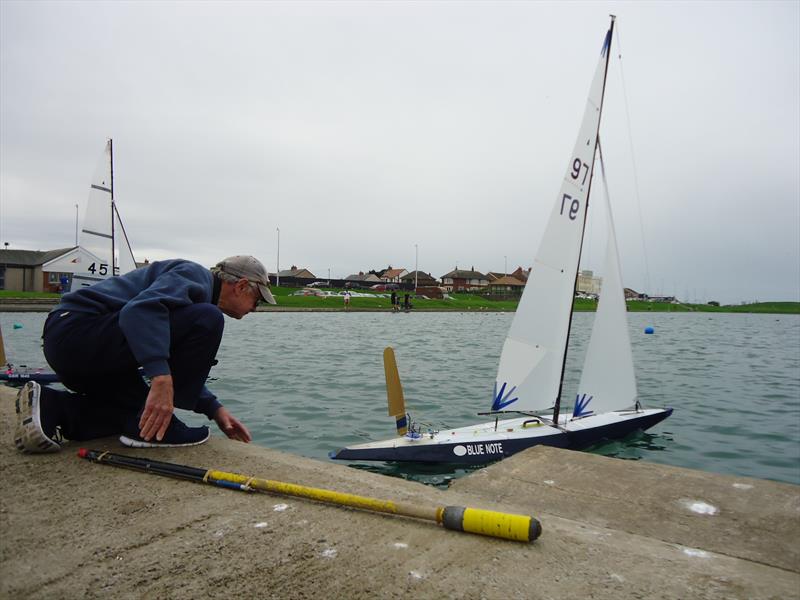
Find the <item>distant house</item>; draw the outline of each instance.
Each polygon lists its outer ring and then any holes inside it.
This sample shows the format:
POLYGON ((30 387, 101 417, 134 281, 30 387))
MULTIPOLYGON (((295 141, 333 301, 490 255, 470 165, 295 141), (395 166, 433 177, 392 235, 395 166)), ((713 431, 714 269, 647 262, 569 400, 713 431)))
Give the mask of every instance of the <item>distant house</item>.
POLYGON ((442 276, 442 285, 449 291, 455 292, 462 291, 479 290, 485 288, 489 282, 485 274, 475 271, 473 266, 471 270, 462 270, 456 269, 442 276))
MULTIPOLYGON (((62 292, 62 280, 66 281, 66 291, 71 286, 72 276, 76 273, 85 272, 89 264, 96 263, 104 263, 102 259, 80 246, 47 251, 31 250, 0 250, 0 289, 13 291, 62 292)), ((137 263, 137 268, 146 265, 148 261, 137 263)))
POLYGON ((281 286, 297 286, 302 287, 317 279, 315 275, 305 268, 299 268, 293 265, 291 268, 279 271, 277 278, 273 272, 268 275, 271 283, 277 284, 279 282, 281 286))
POLYGON ((306 279, 316 279, 316 276, 307 269, 303 268, 299 268, 293 265, 290 269, 282 270, 278 273, 281 279, 285 278, 306 279))
POLYGON ((526 270, 519 266, 516 270, 511 273, 510 276, 515 278, 520 281, 527 282, 529 275, 532 269, 530 268, 526 270))
POLYGON ((514 277, 510 276, 504 276, 496 280, 489 282, 488 287, 490 294, 495 295, 521 295, 526 283, 514 277))
POLYGON ((624 294, 626 300, 647 300, 648 298, 647 294, 640 293, 630 288, 624 288, 624 294))
POLYGON ((368 273, 360 272, 357 274, 352 274, 345 277, 345 281, 359 282, 372 285, 375 284, 380 283, 381 279, 373 273, 368 273))
POLYGON ((491 272, 487 273, 487 279, 490 284, 495 281, 504 277, 509 276, 514 278, 522 283, 526 283, 531 269, 524 270, 520 265, 515 271, 511 273, 491 272))
POLYGON ((386 283, 401 283, 401 278, 409 273, 407 270, 402 268, 392 268, 390 265, 383 273, 380 278, 380 280, 386 283))
POLYGON ((416 285, 418 287, 434 287, 438 285, 438 281, 428 273, 425 273, 421 271, 413 271, 406 274, 401 277, 401 283, 407 288, 412 288, 416 285))
POLYGON ((71 275, 80 270, 80 265, 84 262, 98 259, 80 246, 47 251, 33 250, 14 250, 8 249, 0 250, 0 289, 12 291, 51 292, 61 292, 61 279, 65 278, 68 286, 71 282, 71 275))
POLYGON ((679 303, 675 296, 649 296, 648 301, 652 302, 671 303, 679 303))
POLYGON ((498 272, 491 272, 491 271, 486 274, 487 279, 489 283, 490 284, 495 281, 504 277, 508 274, 504 273, 498 272))

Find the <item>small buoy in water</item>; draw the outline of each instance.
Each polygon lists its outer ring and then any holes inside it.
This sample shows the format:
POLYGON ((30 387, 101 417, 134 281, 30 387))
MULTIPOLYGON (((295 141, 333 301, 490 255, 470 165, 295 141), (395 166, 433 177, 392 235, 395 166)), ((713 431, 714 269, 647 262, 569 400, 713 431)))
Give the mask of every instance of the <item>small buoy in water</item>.
POLYGON ((654 333, 654 329, 652 326, 648 326, 644 329, 644 333, 647 334, 652 334, 654 333))
POLYGON ((13 329, 20 329, 24 326, 20 323, 14 323, 13 325, 13 329))

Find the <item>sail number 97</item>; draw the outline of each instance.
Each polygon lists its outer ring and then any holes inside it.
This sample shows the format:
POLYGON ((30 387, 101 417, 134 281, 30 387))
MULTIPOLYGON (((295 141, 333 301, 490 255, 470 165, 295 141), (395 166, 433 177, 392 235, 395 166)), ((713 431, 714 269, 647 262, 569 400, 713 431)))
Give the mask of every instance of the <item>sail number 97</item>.
POLYGON ((568 215, 571 220, 575 220, 577 216, 578 212, 580 208, 580 201, 576 198, 572 198, 569 194, 564 194, 562 199, 560 215, 564 215, 565 207, 568 211, 568 215))
POLYGON ((585 184, 589 169, 588 165, 579 158, 575 158, 572 165, 572 169, 570 175, 573 179, 577 181, 581 174, 581 171, 583 171, 583 176, 580 185, 584 185, 585 184))

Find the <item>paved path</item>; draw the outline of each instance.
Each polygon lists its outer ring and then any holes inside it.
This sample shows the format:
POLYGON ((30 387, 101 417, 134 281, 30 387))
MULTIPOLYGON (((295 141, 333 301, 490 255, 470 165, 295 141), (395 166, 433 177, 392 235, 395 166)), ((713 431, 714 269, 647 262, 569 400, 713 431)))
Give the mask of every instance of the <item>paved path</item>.
POLYGON ((382 498, 437 505, 461 505, 536 515, 545 529, 536 543, 524 544, 447 531, 429 522, 375 514, 264 494, 245 494, 93 464, 75 457, 79 444, 71 443, 58 455, 24 456, 12 449, 14 392, 0 385, 0 598, 31 598, 375 598, 615 598, 800 598, 800 487, 772 482, 708 474, 689 470, 545 448, 532 449, 458 480, 446 491, 411 482, 230 441, 216 434, 206 445, 184 450, 124 451, 113 438, 92 442, 90 447, 382 498))

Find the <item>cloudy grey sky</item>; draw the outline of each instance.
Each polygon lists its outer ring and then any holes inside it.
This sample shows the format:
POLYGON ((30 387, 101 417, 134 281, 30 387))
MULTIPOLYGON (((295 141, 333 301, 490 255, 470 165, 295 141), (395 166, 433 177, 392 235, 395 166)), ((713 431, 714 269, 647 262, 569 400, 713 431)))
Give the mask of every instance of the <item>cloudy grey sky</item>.
MULTIPOLYGON (((90 180, 107 138, 114 138, 116 196, 137 260, 183 257, 209 264, 231 253, 253 253, 274 270, 279 227, 281 267, 304 266, 323 278, 392 265, 413 269, 417 244, 420 269, 439 277, 456 266, 484 271, 530 266, 572 149, 610 12, 619 17, 601 130, 626 286, 701 301, 800 300, 800 2, 333 2, 315 3, 24 2, 0 1, 0 240, 13 248, 51 249, 74 243, 75 203, 85 205, 90 180)), ((603 227, 591 226, 582 268, 601 270, 603 227)))

